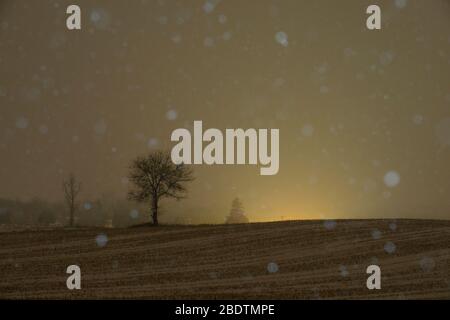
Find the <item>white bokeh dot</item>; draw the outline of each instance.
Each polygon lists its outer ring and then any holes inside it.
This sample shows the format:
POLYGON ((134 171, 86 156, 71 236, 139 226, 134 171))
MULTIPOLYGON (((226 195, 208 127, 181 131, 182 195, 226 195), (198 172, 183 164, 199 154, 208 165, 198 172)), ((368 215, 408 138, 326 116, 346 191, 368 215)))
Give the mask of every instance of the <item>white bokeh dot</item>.
POLYGON ((91 22, 95 27, 99 29, 103 29, 107 28, 110 22, 110 17, 108 13, 105 9, 101 8, 94 8, 90 13, 89 17, 91 22))
POLYGON ((414 115, 412 120, 415 125, 419 125, 423 124, 424 121, 424 117, 423 116, 419 114, 416 114, 414 115))
POLYGON ((327 220, 325 221, 324 222, 324 226, 327 230, 331 230, 335 228, 337 224, 338 223, 334 220, 327 220))
POLYGON ((159 140, 156 138, 153 137, 148 140, 147 145, 149 149, 153 149, 157 148, 159 144, 159 140))
POLYGON ((399 173, 393 170, 392 170, 388 172, 387 172, 384 177, 384 182, 387 187, 392 188, 397 186, 400 182, 400 177, 399 173))
POLYGON ((421 269, 425 272, 431 272, 435 267, 435 260, 430 257, 423 257, 420 261, 420 265, 421 269))
POLYGON ((440 143, 445 146, 450 146, 450 118, 444 118, 437 124, 435 129, 436 135, 440 143))
POLYGON ((220 14, 218 18, 219 22, 219 23, 224 24, 227 22, 227 18, 226 15, 222 14, 220 14))
POLYGON ((288 41, 288 37, 286 33, 281 31, 280 31, 276 33, 275 38, 276 42, 277 42, 281 45, 285 47, 287 47, 289 43, 288 41))
POLYGON ((178 115, 177 111, 173 109, 171 109, 166 112, 166 118, 171 121, 173 121, 177 119, 178 115))
POLYGON ((382 234, 380 230, 378 229, 374 229, 371 231, 371 235, 374 240, 377 240, 381 238, 382 234))
POLYGON ((272 262, 267 265, 267 271, 270 273, 274 273, 278 272, 279 268, 277 264, 273 262, 272 262))
POLYGON ((392 242, 390 241, 385 243, 384 248, 385 252, 388 252, 386 253, 391 254, 395 252, 396 250, 396 245, 392 242))
POLYGON ((134 209, 130 211, 130 217, 133 219, 137 219, 139 216, 139 211, 136 209, 134 209))
POLYGON ((97 121, 94 126, 94 130, 96 134, 101 135, 105 134, 107 129, 107 125, 105 120, 103 119, 101 119, 97 121))
POLYGON ((325 94, 329 93, 329 87, 325 85, 322 85, 320 88, 320 92, 321 94, 325 94))
POLYGON ((348 271, 346 266, 344 265, 340 265, 339 267, 340 273, 342 277, 347 277, 349 275, 349 271, 348 271))
POLYGON ((41 125, 39 128, 39 132, 44 135, 47 134, 49 129, 48 128, 46 125, 41 125))
POLYGON ((214 38, 207 36, 209 37, 205 37, 204 40, 204 46, 207 47, 213 47, 215 43, 214 38))
POLYGON ((27 118, 23 117, 20 117, 16 119, 16 127, 20 129, 25 129, 27 128, 29 124, 29 120, 27 118))
POLYGON ((303 136, 307 137, 311 137, 314 133, 314 127, 310 124, 305 124, 302 128, 302 130, 301 131, 303 136))
POLYGON ((86 210, 88 210, 92 209, 92 204, 90 202, 86 202, 83 204, 83 208, 86 210))
POLYGON ((397 230, 397 226, 396 222, 392 222, 389 224, 389 228, 393 231, 396 231, 397 230))
POLYGON ((382 195, 384 199, 388 199, 391 198, 392 195, 391 192, 387 191, 383 191, 382 195))
POLYGON ((404 8, 404 6, 405 8, 407 4, 407 0, 395 0, 394 2, 396 7, 400 9, 404 8))
POLYGON ((223 33, 222 38, 223 40, 227 41, 231 39, 231 32, 227 31, 223 33))
POLYGON ((216 6, 220 0, 208 0, 204 3, 203 8, 204 12, 208 14, 214 11, 214 10, 216 6))
POLYGON ((95 240, 97 245, 97 246, 102 247, 106 246, 107 242, 108 242, 108 238, 106 234, 100 234, 98 235, 97 235, 95 240))

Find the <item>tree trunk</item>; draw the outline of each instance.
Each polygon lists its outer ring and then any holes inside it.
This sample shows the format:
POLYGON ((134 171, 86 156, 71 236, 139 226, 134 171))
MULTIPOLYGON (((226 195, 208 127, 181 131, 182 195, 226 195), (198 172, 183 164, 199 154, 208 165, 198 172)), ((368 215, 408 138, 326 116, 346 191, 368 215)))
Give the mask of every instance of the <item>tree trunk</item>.
POLYGON ((153 225, 157 226, 158 224, 158 201, 157 197, 153 197, 152 200, 152 205, 151 209, 153 222, 153 225))
POLYGON ((74 207, 75 206, 71 205, 70 210, 70 227, 73 227, 74 221, 74 207))

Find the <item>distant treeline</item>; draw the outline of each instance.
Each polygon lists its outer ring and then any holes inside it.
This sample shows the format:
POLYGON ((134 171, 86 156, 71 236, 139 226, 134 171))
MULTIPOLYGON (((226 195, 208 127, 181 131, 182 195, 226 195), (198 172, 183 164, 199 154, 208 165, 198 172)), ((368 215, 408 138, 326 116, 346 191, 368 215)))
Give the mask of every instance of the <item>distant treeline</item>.
MULTIPOLYGON (((148 211, 145 207, 129 201, 125 200, 116 199, 112 197, 103 197, 90 201, 82 201, 78 204, 75 216, 75 224, 78 226, 98 226, 123 227, 143 223, 149 221, 149 215, 148 211)), ((6 199, 0 198, 0 225, 52 226, 65 226, 68 224, 69 214, 66 206, 62 203, 54 203, 39 199, 34 199, 26 201, 6 199)))

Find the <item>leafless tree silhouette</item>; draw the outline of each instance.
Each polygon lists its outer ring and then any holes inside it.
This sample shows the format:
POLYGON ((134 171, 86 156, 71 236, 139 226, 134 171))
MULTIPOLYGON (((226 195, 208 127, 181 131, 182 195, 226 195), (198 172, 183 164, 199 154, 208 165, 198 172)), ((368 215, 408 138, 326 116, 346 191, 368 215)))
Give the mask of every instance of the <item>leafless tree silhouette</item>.
POLYGON ((72 227, 74 224, 74 217, 77 206, 76 198, 81 190, 81 183, 77 181, 77 180, 72 172, 67 179, 63 181, 63 190, 66 203, 67 206, 69 211, 70 216, 70 220, 69 225, 72 227))
POLYGON ((161 151, 157 151, 145 156, 140 156, 133 161, 130 167, 129 179, 133 183, 134 187, 128 194, 128 199, 140 202, 150 201, 150 208, 154 225, 158 225, 158 211, 160 198, 174 198, 178 200, 185 197, 187 190, 185 184, 194 180, 193 173, 190 168, 183 164, 174 164, 171 159, 169 152, 161 151))

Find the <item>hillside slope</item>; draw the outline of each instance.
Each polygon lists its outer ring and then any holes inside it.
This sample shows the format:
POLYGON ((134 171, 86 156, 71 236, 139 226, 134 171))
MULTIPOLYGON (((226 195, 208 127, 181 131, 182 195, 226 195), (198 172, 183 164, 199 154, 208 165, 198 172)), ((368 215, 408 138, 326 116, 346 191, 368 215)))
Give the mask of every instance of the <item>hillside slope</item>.
POLYGON ((155 228, 146 227, 123 229, 92 229, 4 232, 0 233, 0 298, 96 298, 209 299, 214 298, 237 299, 251 298, 258 299, 300 299, 339 298, 350 299, 373 298, 450 298, 450 221, 404 220, 339 220, 335 222, 313 221, 299 221, 236 225, 163 227, 155 228), (366 266, 377 263, 382 269, 382 289, 370 291, 366 287, 366 266), (82 272, 82 290, 69 291, 66 287, 66 267, 73 264, 80 265, 82 272))

